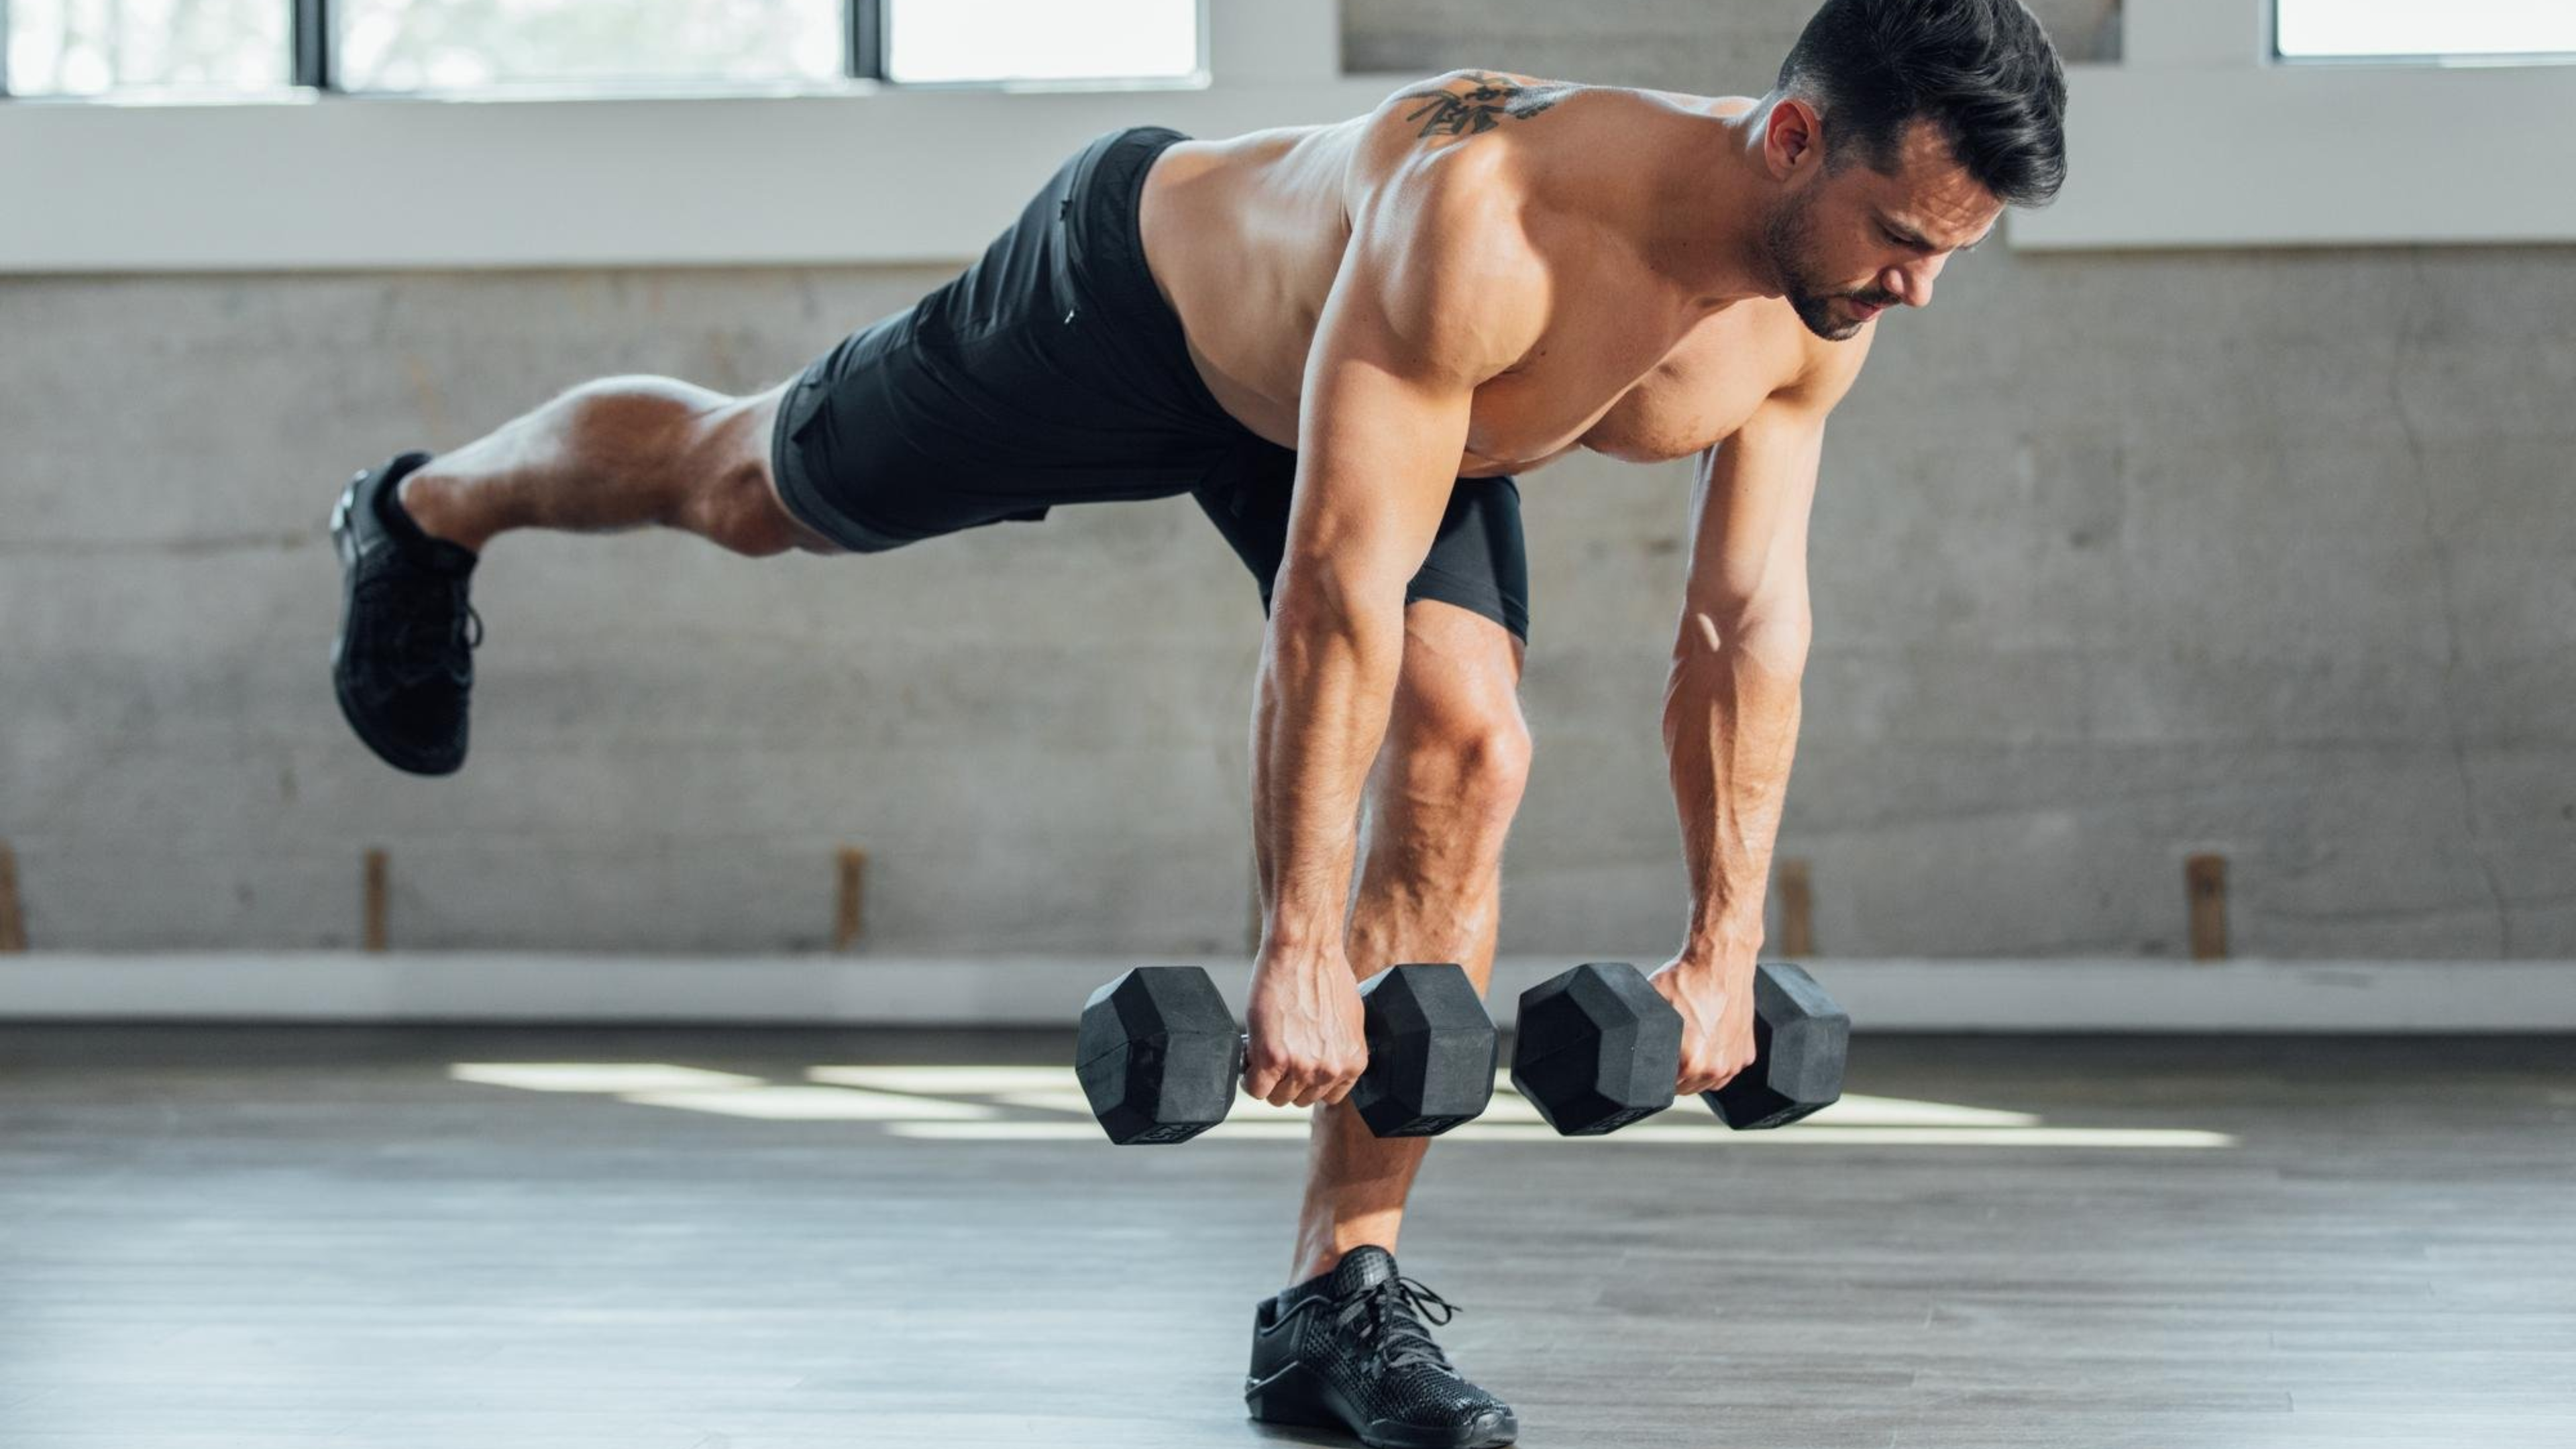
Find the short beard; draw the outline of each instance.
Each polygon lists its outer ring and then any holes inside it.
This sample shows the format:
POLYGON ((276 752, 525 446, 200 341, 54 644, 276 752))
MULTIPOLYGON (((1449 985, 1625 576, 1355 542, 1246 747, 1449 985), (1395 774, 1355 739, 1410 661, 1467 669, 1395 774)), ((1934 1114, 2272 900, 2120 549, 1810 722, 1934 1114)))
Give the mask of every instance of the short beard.
POLYGON ((1784 297, 1804 325, 1817 337, 1831 341, 1847 340, 1859 331, 1861 321, 1834 318, 1829 306, 1840 294, 1821 290, 1823 284, 1808 274, 1802 259, 1811 253, 1812 193, 1808 191, 1786 201, 1777 208, 1764 229, 1767 257, 1782 285, 1784 297))

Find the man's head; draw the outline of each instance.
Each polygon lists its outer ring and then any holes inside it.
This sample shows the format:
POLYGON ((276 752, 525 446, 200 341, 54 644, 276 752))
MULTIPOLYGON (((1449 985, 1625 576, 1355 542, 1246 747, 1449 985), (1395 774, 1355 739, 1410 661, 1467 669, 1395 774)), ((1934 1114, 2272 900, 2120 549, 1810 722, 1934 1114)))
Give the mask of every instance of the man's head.
POLYGON ((2039 206, 2053 198, 2064 178, 2062 66, 2039 23, 2018 0, 1827 0, 1801 34, 1761 112, 1763 159, 1783 189, 1764 229, 1765 246, 1786 298, 1810 330, 1829 339, 1849 338, 1878 306, 1928 303, 1933 281, 1950 252, 1980 242, 2006 205, 2039 206))

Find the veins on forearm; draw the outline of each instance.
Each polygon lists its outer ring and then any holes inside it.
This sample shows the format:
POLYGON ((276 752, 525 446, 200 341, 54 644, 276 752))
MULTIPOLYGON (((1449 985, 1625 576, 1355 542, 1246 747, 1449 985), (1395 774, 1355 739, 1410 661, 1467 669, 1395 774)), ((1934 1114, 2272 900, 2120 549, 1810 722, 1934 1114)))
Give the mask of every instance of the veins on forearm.
POLYGON ((1663 726, 1690 879, 1692 936, 1758 937, 1767 870, 1783 808, 1801 711, 1799 671, 1794 664, 1730 643, 1701 649, 1686 646, 1677 652, 1667 690, 1663 726))
POLYGON ((1335 627, 1311 632, 1300 623, 1311 607, 1283 597, 1274 607, 1271 642, 1257 684, 1254 750, 1256 854, 1264 887, 1267 938, 1274 944, 1302 949, 1339 945, 1344 936, 1347 894, 1355 857, 1358 804, 1367 769, 1382 742, 1385 717, 1368 703, 1393 697, 1394 657, 1384 639, 1335 627))

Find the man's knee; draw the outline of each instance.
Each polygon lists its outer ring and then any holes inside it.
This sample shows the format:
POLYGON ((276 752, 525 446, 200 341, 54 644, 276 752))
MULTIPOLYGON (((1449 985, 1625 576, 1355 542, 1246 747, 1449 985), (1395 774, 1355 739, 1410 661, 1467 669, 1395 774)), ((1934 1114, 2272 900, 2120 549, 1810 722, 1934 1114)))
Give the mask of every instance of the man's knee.
POLYGON ((1440 734, 1433 745, 1445 758, 1445 773, 1454 784, 1458 806, 1462 813, 1496 826, 1507 825, 1523 797, 1530 769, 1532 747, 1529 735, 1516 710, 1478 727, 1440 734))
POLYGON ((1524 792, 1533 748, 1518 698, 1520 646, 1499 624, 1464 609, 1432 601, 1420 601, 1407 609, 1407 636, 1391 726, 1385 783, 1409 812, 1443 815, 1445 829, 1498 835, 1507 828, 1524 792))
POLYGON ((1507 693, 1444 698, 1434 705, 1417 701, 1399 738, 1399 753, 1388 761, 1396 787, 1413 812, 1443 816, 1454 830, 1502 832, 1510 823, 1524 794, 1532 759, 1532 740, 1515 699, 1507 693))
POLYGON ((683 491, 678 524, 735 553, 750 557, 771 557, 799 547, 814 552, 835 551, 829 543, 789 515, 774 483, 768 442, 781 396, 775 391, 737 400, 703 417, 684 464, 690 478, 683 491))
POLYGON ((737 467, 713 476, 694 491, 687 505, 684 526, 735 554, 757 558, 778 556, 800 545, 799 531, 780 505, 763 469, 737 467))

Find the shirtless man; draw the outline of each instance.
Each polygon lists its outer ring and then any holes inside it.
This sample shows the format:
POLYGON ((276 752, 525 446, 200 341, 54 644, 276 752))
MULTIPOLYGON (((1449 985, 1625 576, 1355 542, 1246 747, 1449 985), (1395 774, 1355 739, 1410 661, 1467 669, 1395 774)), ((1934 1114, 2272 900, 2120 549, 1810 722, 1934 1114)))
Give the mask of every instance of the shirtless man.
POLYGON ((1882 307, 1927 305, 1950 254, 1983 241, 2005 206, 2043 204, 2062 180, 2063 77, 2048 40, 2018 0, 1826 0, 1764 97, 1695 97, 1462 70, 1402 89, 1359 118, 1209 141, 1147 126, 1104 134, 1064 164, 977 265, 907 309, 869 325, 778 387, 739 399, 659 377, 595 380, 447 455, 406 454, 352 482, 333 517, 348 576, 334 675, 350 723, 391 764, 432 775, 462 764, 474 620, 466 583, 487 541, 510 528, 680 527, 742 554, 873 552, 1066 504, 1192 494, 1252 571, 1269 614, 1254 723, 1255 841, 1265 925, 1250 984, 1248 1092, 1274 1104, 1318 1108, 1289 1289, 1259 1304, 1247 1400, 1256 1418, 1344 1427, 1372 1445, 1483 1447, 1517 1433, 1511 1410, 1458 1373, 1428 1335, 1449 1305, 1397 1270, 1391 1253, 1423 1140, 1376 1140, 1341 1103, 1365 1063, 1356 979, 1397 961, 1459 961, 1484 988, 1494 952, 1499 861, 1530 757, 1516 695, 1529 609, 1515 477, 1578 447, 1641 463, 1696 456, 1691 554, 1663 720, 1692 900, 1684 944, 1652 980, 1686 1019, 1679 1094, 1717 1087, 1752 1059, 1750 990, 1767 868, 1795 739, 1809 626, 1804 545, 1825 420, 1863 365, 1882 307), (1371 822, 1356 898, 1349 895, 1364 794, 1371 822))

